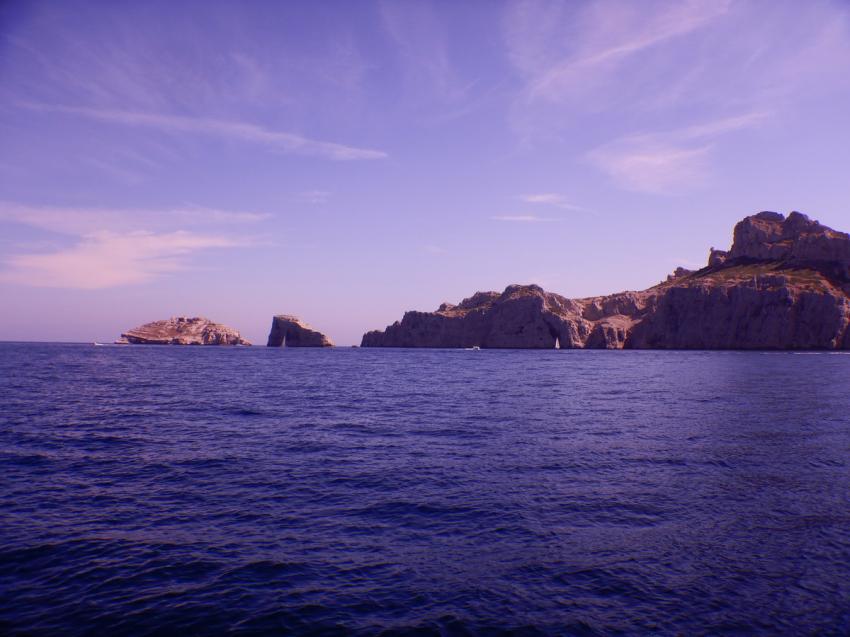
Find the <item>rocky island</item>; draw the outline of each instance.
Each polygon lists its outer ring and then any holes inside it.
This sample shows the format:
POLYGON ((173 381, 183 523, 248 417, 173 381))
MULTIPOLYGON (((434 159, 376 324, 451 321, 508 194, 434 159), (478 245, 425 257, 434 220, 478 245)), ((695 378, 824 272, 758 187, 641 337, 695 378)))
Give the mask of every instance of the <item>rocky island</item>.
POLYGON ((168 319, 151 322, 135 328, 122 334, 121 338, 130 344, 206 345, 237 345, 248 346, 252 344, 241 337, 237 330, 202 317, 173 317, 168 319))
POLYGON ((762 212, 742 220, 735 226, 732 248, 726 251, 711 249, 707 266, 695 272, 680 268, 665 281, 647 290, 572 300, 533 285, 510 285, 502 292, 479 292, 455 305, 444 303, 434 312, 411 311, 385 330, 368 332, 362 338, 362 347, 516 348, 701 349, 850 349, 850 236, 827 227, 796 211, 786 216, 773 212, 762 212))
POLYGON ((273 320, 267 343, 267 347, 332 347, 333 343, 328 337, 303 322, 295 316, 287 315, 276 315, 273 320))

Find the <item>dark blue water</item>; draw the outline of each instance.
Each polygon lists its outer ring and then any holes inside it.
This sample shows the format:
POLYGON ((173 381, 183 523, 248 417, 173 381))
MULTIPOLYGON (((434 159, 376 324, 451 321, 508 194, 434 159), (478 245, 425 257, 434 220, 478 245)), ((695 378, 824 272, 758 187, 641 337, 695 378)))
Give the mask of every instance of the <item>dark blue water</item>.
POLYGON ((850 355, 831 354, 531 351, 304 350, 3 344, 0 355, 0 632, 15 634, 344 634, 789 635, 850 634, 850 355))

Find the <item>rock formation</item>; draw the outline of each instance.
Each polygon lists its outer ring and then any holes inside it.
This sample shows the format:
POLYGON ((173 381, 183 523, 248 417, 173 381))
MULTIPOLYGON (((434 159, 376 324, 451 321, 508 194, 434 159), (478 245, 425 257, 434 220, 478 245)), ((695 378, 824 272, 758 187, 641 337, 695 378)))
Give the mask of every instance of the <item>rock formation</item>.
POLYGON ((267 344, 270 347, 332 347, 333 343, 324 334, 315 330, 295 316, 285 315, 274 316, 267 344))
POLYGON ((663 283, 642 292, 625 292, 603 297, 568 299, 533 285, 510 285, 502 292, 480 292, 456 305, 445 303, 435 312, 410 312, 385 330, 368 332, 361 341, 364 347, 598 348, 721 349, 850 349, 850 238, 794 211, 786 217, 775 212, 762 212, 737 223, 730 251, 711 250, 708 266, 695 272, 680 268, 663 283))
POLYGON ((237 330, 201 317, 173 317, 169 319, 151 322, 123 333, 120 339, 135 344, 165 344, 188 345, 251 345, 248 341, 242 338, 237 330))
POLYGON ((791 212, 787 218, 776 212, 763 212, 745 219, 737 224, 734 231, 734 242, 728 256, 732 259, 746 258, 763 261, 810 262, 832 263, 843 266, 843 275, 850 275, 850 236, 842 232, 838 232, 809 219, 806 215, 798 212, 791 212))

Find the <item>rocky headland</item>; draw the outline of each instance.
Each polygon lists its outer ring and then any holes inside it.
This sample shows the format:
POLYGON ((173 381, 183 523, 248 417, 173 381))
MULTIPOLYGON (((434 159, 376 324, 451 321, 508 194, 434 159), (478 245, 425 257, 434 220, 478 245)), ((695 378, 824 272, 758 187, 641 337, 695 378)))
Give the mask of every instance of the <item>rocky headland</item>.
POLYGON ((267 344, 268 347, 332 347, 333 343, 329 338, 294 316, 288 315, 276 315, 273 320, 267 344))
POLYGON ((202 317, 173 317, 165 320, 156 321, 137 327, 122 334, 121 339, 133 344, 203 345, 240 345, 247 346, 252 344, 241 337, 237 330, 202 317))
POLYGON ((695 272, 680 268, 660 284, 643 291, 571 300, 535 285, 510 285, 502 292, 479 292, 455 305, 444 303, 434 312, 411 311, 384 330, 365 333, 362 347, 518 348, 683 349, 850 349, 850 236, 827 227, 796 211, 786 216, 773 212, 762 212, 739 221, 734 230, 733 243, 729 251, 711 249, 707 266, 695 272))

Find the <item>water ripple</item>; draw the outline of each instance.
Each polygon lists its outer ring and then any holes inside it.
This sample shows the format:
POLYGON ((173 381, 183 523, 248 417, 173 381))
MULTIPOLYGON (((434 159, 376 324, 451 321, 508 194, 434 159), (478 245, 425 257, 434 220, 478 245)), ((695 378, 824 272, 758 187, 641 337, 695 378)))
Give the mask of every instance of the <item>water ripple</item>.
POLYGON ((393 635, 850 635, 850 391, 850 356, 718 352, 418 351, 217 349, 0 344, 0 633, 84 635, 238 634, 393 635))

